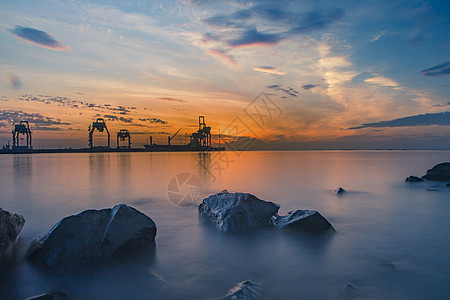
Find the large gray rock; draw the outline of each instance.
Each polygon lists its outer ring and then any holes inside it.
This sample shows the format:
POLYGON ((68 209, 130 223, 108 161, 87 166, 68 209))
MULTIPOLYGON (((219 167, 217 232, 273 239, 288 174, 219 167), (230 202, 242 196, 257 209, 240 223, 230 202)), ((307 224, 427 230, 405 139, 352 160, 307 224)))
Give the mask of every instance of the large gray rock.
POLYGON ((156 226, 152 219, 135 209, 124 204, 120 204, 108 209, 96 210, 87 210, 75 215, 63 218, 46 233, 39 236, 32 241, 26 257, 31 260, 44 263, 50 266, 69 263, 86 263, 118 257, 129 256, 137 252, 142 252, 153 246, 156 233, 156 226))
POLYGON ((331 224, 318 212, 314 210, 297 210, 295 211, 291 211, 285 215, 277 216, 275 219, 276 227, 280 230, 291 230, 306 231, 310 232, 319 233, 324 232, 328 230, 334 230, 331 224))
POLYGON ((0 208, 0 257, 2 257, 15 242, 17 239, 25 223, 24 217, 20 215, 11 213, 0 208))
POLYGON ((450 164, 449 162, 446 162, 435 165, 432 169, 430 169, 427 171, 426 175, 422 176, 423 179, 439 181, 450 181, 450 164))
POLYGON ((221 230, 225 232, 233 232, 274 226, 272 217, 276 215, 279 209, 279 205, 259 199, 254 195, 247 193, 230 193, 227 191, 223 191, 205 198, 198 208, 200 216, 214 224, 221 230))
POLYGON ((247 280, 239 283, 234 287, 230 290, 228 292, 223 299, 224 300, 253 300, 260 299, 261 287, 260 285, 251 281, 247 280))

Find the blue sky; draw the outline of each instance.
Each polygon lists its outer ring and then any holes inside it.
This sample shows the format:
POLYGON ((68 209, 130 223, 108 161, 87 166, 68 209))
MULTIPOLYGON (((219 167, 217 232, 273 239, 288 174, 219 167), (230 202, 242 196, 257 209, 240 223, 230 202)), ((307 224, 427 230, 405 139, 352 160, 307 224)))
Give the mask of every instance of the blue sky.
POLYGON ((83 147, 87 145, 86 128, 97 117, 105 118, 111 132, 129 128, 137 147, 150 134, 162 142, 180 127, 188 134, 194 130, 198 115, 204 115, 216 134, 227 127, 238 116, 250 128, 260 147, 272 149, 351 148, 450 148, 449 114, 450 68, 450 5, 443 1, 201 1, 20 1, 1 1, 0 20, 0 144, 8 143, 12 124, 26 118, 32 123, 35 145, 83 147), (261 127, 244 110, 261 92, 266 93, 281 112, 261 127))

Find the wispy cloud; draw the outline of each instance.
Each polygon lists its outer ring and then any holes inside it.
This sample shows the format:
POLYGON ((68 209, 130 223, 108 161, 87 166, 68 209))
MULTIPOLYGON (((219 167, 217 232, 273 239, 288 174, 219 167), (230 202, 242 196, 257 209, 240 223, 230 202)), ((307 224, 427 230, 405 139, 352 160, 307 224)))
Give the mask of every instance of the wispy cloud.
POLYGON ((168 123, 168 121, 165 121, 158 118, 140 118, 139 120, 143 122, 157 123, 162 124, 164 125, 168 123))
POLYGON ((20 78, 16 75, 12 74, 8 74, 7 76, 7 80, 10 84, 12 88, 16 89, 20 89, 22 86, 22 82, 20 78))
POLYGON ((450 75, 450 61, 449 61, 442 64, 434 66, 430 68, 425 69, 421 71, 422 75, 427 76, 435 76, 450 75))
POLYGON ((44 48, 60 51, 70 51, 70 48, 64 45, 60 42, 54 39, 51 35, 46 32, 42 31, 33 28, 27 27, 17 26, 13 29, 9 30, 12 34, 18 38, 22 39, 26 41, 44 48))
MULTIPOLYGON (((268 89, 272 89, 276 91, 280 91, 290 96, 297 97, 297 95, 299 92, 291 87, 284 88, 279 84, 273 84, 275 85, 271 85, 267 86, 268 89)), ((282 98, 286 98, 284 95, 282 98)))
POLYGON ((154 99, 159 100, 166 101, 175 102, 187 102, 186 100, 174 98, 168 97, 159 97, 154 99))
POLYGON ((251 7, 247 9, 242 9, 229 14, 221 14, 203 19, 204 23, 217 31, 215 34, 207 33, 208 39, 214 38, 214 40, 219 41, 233 48, 259 46, 268 46, 277 44, 281 41, 297 35, 307 34, 317 30, 323 29, 342 18, 344 14, 343 10, 338 8, 316 10, 312 10, 307 12, 297 12, 285 10, 282 6, 275 8, 271 3, 262 2, 257 5, 251 7), (269 31, 265 28, 261 29, 256 24, 259 22, 270 24, 274 28, 269 31))
POLYGON ((366 123, 359 126, 348 128, 350 130, 366 128, 392 127, 418 126, 441 125, 450 126, 450 112, 442 112, 440 113, 432 113, 415 115, 396 119, 385 121, 376 122, 370 123, 366 123))
POLYGON ((304 90, 310 90, 321 85, 317 84, 304 84, 306 85, 302 85, 301 88, 304 90))
POLYGON ((236 61, 234 57, 230 52, 228 49, 219 48, 216 48, 212 49, 208 49, 206 52, 213 56, 216 56, 234 65, 236 65, 236 61))
POLYGON ((21 110, 0 110, 0 121, 5 121, 0 123, 0 125, 5 127, 10 126, 15 123, 17 123, 23 120, 27 120, 31 125, 35 126, 35 129, 42 130, 58 130, 62 129, 58 126, 65 125, 72 125, 72 123, 64 122, 60 119, 52 117, 45 116, 41 114, 37 113, 28 113, 21 110))
POLYGON ((389 78, 381 76, 378 76, 374 77, 368 78, 364 80, 366 83, 375 84, 380 86, 391 87, 399 87, 399 84, 393 80, 389 78))
POLYGON ((253 70, 257 71, 271 74, 282 75, 287 74, 284 72, 282 72, 277 69, 277 68, 270 66, 261 66, 253 68, 253 70))

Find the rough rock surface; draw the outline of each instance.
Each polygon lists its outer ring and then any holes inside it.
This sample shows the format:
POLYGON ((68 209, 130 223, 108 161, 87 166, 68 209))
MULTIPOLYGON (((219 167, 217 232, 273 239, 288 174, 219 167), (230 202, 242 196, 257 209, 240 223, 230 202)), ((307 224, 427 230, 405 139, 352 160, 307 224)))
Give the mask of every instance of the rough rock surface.
POLYGON ((26 256, 30 260, 44 263, 50 266, 69 263, 86 263, 118 257, 129 256, 137 252, 142 252, 154 245, 154 240, 156 233, 156 226, 152 219, 135 209, 124 204, 120 204, 108 209, 96 210, 87 210, 75 215, 64 218, 51 228, 49 232, 40 235, 32 241, 26 256))
POLYGON ((253 300, 260 299, 261 287, 260 285, 251 281, 247 280, 239 283, 229 291, 228 292, 223 299, 224 300, 253 300))
POLYGON ((445 162, 436 165, 431 169, 427 171, 426 175, 422 176, 423 179, 438 181, 450 181, 450 162, 445 162))
POLYGON ((272 217, 276 215, 279 209, 279 205, 259 199, 254 195, 247 193, 230 193, 226 190, 204 199, 198 208, 200 216, 214 224, 221 230, 225 232, 233 232, 274 226, 272 217))
POLYGON ((336 189, 335 188, 334 193, 337 195, 341 195, 347 192, 344 188, 340 187, 336 189))
POLYGON ((26 300, 58 300, 65 299, 69 297, 69 293, 68 293, 64 291, 52 291, 54 292, 50 292, 35 296, 30 297, 25 299, 26 300))
POLYGON ((415 176, 410 176, 406 178, 405 181, 408 182, 418 182, 425 181, 425 180, 419 177, 415 176))
POLYGON ((277 216, 275 219, 276 226, 279 230, 284 229, 304 231, 319 233, 324 232, 328 230, 334 230, 331 224, 318 212, 314 210, 296 210, 290 212, 285 215, 277 216))
POLYGON ((20 215, 11 213, 0 208, 0 257, 2 257, 8 250, 17 239, 25 223, 24 217, 20 215))

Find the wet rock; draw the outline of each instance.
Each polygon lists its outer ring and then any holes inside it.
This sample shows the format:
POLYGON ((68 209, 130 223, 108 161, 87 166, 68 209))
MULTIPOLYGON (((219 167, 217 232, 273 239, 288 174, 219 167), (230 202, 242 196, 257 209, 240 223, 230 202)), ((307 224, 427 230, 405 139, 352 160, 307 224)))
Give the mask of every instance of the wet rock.
POLYGON ((25 299, 26 300, 59 300, 66 299, 69 295, 70 294, 64 291, 55 291, 53 292, 46 293, 39 295, 30 297, 25 299))
POLYGON ((276 227, 280 230, 292 230, 305 231, 317 233, 321 233, 330 230, 334 230, 333 226, 318 212, 314 210, 298 210, 294 211, 291 211, 285 215, 277 216, 275 220, 276 227))
POLYGON ((445 162, 436 165, 431 169, 427 171, 426 175, 422 176, 422 178, 427 180, 442 181, 450 181, 450 164, 449 162, 445 162))
POLYGON ((239 283, 234 287, 230 290, 228 292, 223 299, 224 300, 253 300, 260 299, 261 290, 262 290, 261 286, 258 284, 248 280, 239 283))
POLYGON ((352 291, 356 290, 356 289, 351 283, 347 283, 343 288, 343 290, 352 291))
POLYGON ((198 208, 200 216, 212 223, 219 229, 225 232, 233 232, 274 226, 272 218, 279 211, 279 205, 272 202, 268 202, 260 199, 253 195, 248 193, 230 193, 226 190, 210 196, 204 199, 198 208))
POLYGON ((340 187, 334 190, 335 195, 341 195, 347 192, 344 188, 340 187))
POLYGON ((405 181, 408 182, 418 182, 425 181, 425 180, 419 177, 415 176, 410 176, 406 178, 405 181))
POLYGON ((0 208, 0 258, 10 249, 10 247, 14 244, 18 237, 25 223, 25 220, 23 216, 17 214, 11 213, 0 208))
POLYGON ((32 241, 26 256, 30 260, 43 263, 50 266, 72 263, 86 263, 120 257, 129 256, 139 252, 143 252, 154 246, 154 240, 156 233, 156 226, 152 219, 135 209, 124 204, 120 204, 108 209, 96 210, 87 210, 75 215, 64 218, 51 228, 49 232, 40 235, 32 241))

